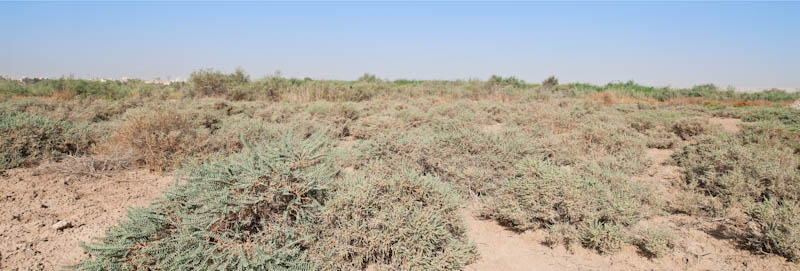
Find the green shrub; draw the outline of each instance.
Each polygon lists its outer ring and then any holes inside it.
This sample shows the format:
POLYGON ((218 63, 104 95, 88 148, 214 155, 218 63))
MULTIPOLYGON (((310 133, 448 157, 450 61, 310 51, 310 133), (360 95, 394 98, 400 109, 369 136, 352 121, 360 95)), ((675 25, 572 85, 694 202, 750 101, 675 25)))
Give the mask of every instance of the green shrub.
POLYGON ((502 183, 495 196, 490 198, 483 215, 497 220, 520 231, 539 228, 560 223, 573 224, 589 221, 600 221, 624 225, 632 225, 646 214, 647 192, 636 185, 626 183, 625 180, 615 180, 623 182, 602 182, 591 176, 580 175, 567 168, 553 165, 545 161, 526 158, 518 165, 519 178, 514 178, 502 183))
POLYGON ((789 101, 793 100, 800 99, 800 92, 796 91, 792 92, 788 92, 784 90, 776 89, 769 89, 756 92, 749 92, 741 93, 741 98, 748 100, 765 100, 774 102, 785 101, 789 101))
POLYGON ((742 120, 748 122, 771 121, 776 121, 784 125, 791 130, 796 131, 800 131, 800 110, 784 107, 763 107, 750 110, 743 114, 742 120))
POLYGON ((602 254, 609 254, 618 251, 623 243, 625 243, 626 239, 621 226, 613 224, 593 221, 582 225, 579 229, 581 243, 586 247, 597 251, 602 254))
POLYGON ((797 148, 797 136, 779 127, 771 126, 747 125, 742 133, 735 136, 724 134, 697 137, 696 142, 673 154, 673 158, 682 169, 682 174, 687 189, 696 194, 698 198, 694 204, 706 205, 703 209, 712 210, 711 214, 718 215, 730 207, 749 209, 748 214, 759 225, 756 245, 765 251, 775 253, 794 261, 798 259, 798 251, 800 247, 800 220, 796 219, 797 203, 800 199, 800 153, 797 148))
POLYGON ((372 74, 366 73, 365 73, 357 79, 357 81, 371 83, 375 83, 383 81, 381 80, 376 76, 372 74))
POLYGON ((283 125, 274 124, 268 125, 262 121, 244 116, 237 115, 225 119, 220 125, 219 129, 214 132, 210 139, 210 143, 219 150, 228 154, 238 152, 245 148, 245 142, 256 142, 273 141, 279 138, 282 133, 286 132, 283 125))
POLYGON ((22 166, 32 165, 43 159, 58 159, 65 155, 76 155, 86 153, 94 143, 94 135, 86 124, 74 124, 69 122, 53 120, 39 115, 13 112, 0 109, 0 158, 0 169, 7 169, 22 166))
POLYGON ((649 215, 655 203, 650 199, 648 190, 628 181, 625 175, 602 169, 595 169, 582 173, 568 167, 554 165, 548 162, 525 157, 518 167, 518 177, 502 183, 494 195, 487 198, 481 215, 498 220, 503 224, 520 231, 541 228, 549 228, 551 236, 547 239, 547 243, 554 244, 562 242, 568 247, 573 240, 580 240, 585 247, 597 250, 602 253, 614 252, 627 237, 622 229, 633 225, 642 218, 649 215))
MULTIPOLYGON (((196 96, 213 96, 224 95, 233 88, 245 84, 249 82, 249 75, 245 74, 243 70, 237 69, 234 73, 226 74, 210 69, 203 69, 194 72, 190 75, 189 82, 191 84, 196 96)), ((237 90, 237 93, 234 93, 237 98, 241 98, 241 91, 237 90)))
POLYGON ((677 144, 680 139, 667 126, 662 123, 659 123, 655 121, 644 118, 636 118, 631 121, 631 128, 645 136, 645 143, 648 148, 667 149, 673 148, 677 144))
MULTIPOLYGON (((367 266, 395 270, 449 270, 462 268, 476 258, 475 247, 466 239, 464 226, 459 216, 460 200, 457 193, 439 180, 410 172, 389 175, 377 174, 351 176, 340 183, 331 183, 337 172, 331 165, 329 146, 322 133, 317 133, 302 142, 290 134, 271 146, 251 148, 239 154, 189 167, 183 176, 186 183, 173 188, 163 199, 149 207, 130 210, 127 218, 96 243, 83 246, 92 257, 77 266, 78 270, 129 270, 152 269, 185 270, 195 269, 238 270, 312 269, 335 270, 361 270, 367 266)), ((383 167, 375 165, 367 171, 378 171, 383 167)))
POLYGON ((675 246, 675 236, 671 231, 664 229, 647 228, 649 229, 642 230, 634 243, 636 245, 649 257, 658 258, 662 257, 670 253, 675 246))
POLYGON ((690 144, 674 154, 673 158, 682 169, 682 176, 688 188, 706 195, 720 198, 726 208, 740 202, 744 204, 760 201, 765 197, 783 200, 800 200, 800 157, 793 148, 788 148, 779 141, 773 141, 762 137, 762 142, 744 141, 741 136, 718 134, 698 137, 695 143, 690 144))
MULTIPOLYGON (((526 143, 521 133, 511 132, 507 134, 493 135, 465 125, 459 121, 443 120, 439 117, 427 117, 438 119, 424 124, 412 131, 403 132, 381 133, 371 140, 370 158, 374 160, 381 159, 387 161, 387 166, 394 170, 410 167, 425 174, 437 176, 444 181, 456 184, 456 188, 463 192, 484 195, 491 193, 500 181, 513 175, 513 166, 516 161, 532 150, 535 146, 526 143)), ((391 118, 387 118, 387 129, 397 124, 391 118)), ((356 134, 362 131, 353 129, 356 134)))
POLYGON ((4 95, 29 95, 28 91, 24 88, 22 82, 20 82, 0 77, 0 92, 4 95))
POLYGON ((554 76, 550 76, 541 83, 542 87, 550 89, 553 88, 557 87, 559 84, 559 83, 558 79, 554 76))
POLYGON ((775 121, 759 121, 761 122, 747 123, 743 126, 741 133, 743 144, 772 144, 782 146, 791 150, 796 154, 800 154, 800 130, 793 130, 779 122, 775 121))
POLYGON ((369 266, 378 270, 458 270, 476 259, 476 247, 466 239, 464 226, 459 215, 460 201, 457 193, 437 178, 421 175, 415 172, 406 172, 399 174, 384 175, 377 172, 383 167, 373 165, 365 170, 369 175, 358 174, 337 185, 337 193, 326 204, 326 209, 321 227, 324 236, 315 245, 322 256, 323 269, 334 270, 362 270, 369 266))
POLYGON ((747 212, 758 225, 760 232, 757 245, 765 251, 781 255, 792 261, 800 261, 800 216, 797 215, 799 208, 795 201, 789 201, 781 202, 771 199, 758 204, 747 212))
POLYGON ((319 134, 302 142, 288 136, 273 146, 256 147, 237 155, 187 168, 184 179, 186 183, 170 190, 161 201, 149 207, 131 210, 127 219, 111 229, 98 243, 83 246, 92 257, 77 266, 79 270, 285 270, 315 269, 306 252, 317 237, 315 226, 319 225, 324 205, 329 193, 328 184, 336 172, 329 164, 327 156, 328 143, 319 134))
POLYGON ((501 86, 520 87, 524 87, 527 85, 524 81, 517 78, 513 76, 505 77, 505 78, 501 76, 496 75, 492 75, 488 80, 487 83, 492 86, 501 86))

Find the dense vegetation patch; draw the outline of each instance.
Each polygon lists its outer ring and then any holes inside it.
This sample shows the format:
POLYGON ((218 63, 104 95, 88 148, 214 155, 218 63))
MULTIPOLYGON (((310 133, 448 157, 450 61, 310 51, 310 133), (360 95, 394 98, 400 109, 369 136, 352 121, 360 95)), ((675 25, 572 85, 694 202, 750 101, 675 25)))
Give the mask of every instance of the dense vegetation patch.
POLYGON ((738 208, 746 210, 748 215, 758 224, 758 231, 753 233, 756 246, 765 251, 783 255, 791 260, 797 260, 800 253, 800 221, 795 219, 800 200, 800 149, 797 142, 800 142, 800 134, 782 128, 779 123, 767 122, 748 126, 741 133, 734 135, 721 133, 699 137, 696 142, 685 147, 674 155, 674 159, 683 169, 683 178, 687 188, 707 199, 698 203, 698 213, 713 216, 723 216, 729 208, 738 208))
MULTIPOLYGON (((327 204, 321 225, 322 237, 315 247, 322 256, 323 269, 336 270, 361 270, 368 267, 380 270, 459 270, 476 258, 475 246, 466 239, 464 225, 459 215, 460 197, 449 185, 434 177, 424 176, 412 171, 405 172, 388 175, 368 176, 358 175, 338 184, 336 193, 327 204)), ((372 165, 371 168, 376 171, 381 170, 380 165, 372 165)))
POLYGON ((305 252, 315 238, 314 227, 320 220, 320 213, 327 197, 329 182, 336 172, 329 164, 326 151, 326 142, 319 136, 302 141, 287 139, 272 146, 259 147, 231 157, 204 163, 187 169, 185 183, 167 193, 165 198, 150 207, 131 210, 126 221, 115 227, 98 243, 86 247, 92 258, 77 267, 82 270, 114 270, 159 269, 178 270, 199 268, 224 270, 267 269, 310 269, 313 265, 305 252))
POLYGON ((282 77, 280 73, 253 80, 241 68, 229 74, 211 69, 203 69, 193 72, 187 82, 176 82, 166 83, 162 81, 147 83, 141 80, 89 80, 72 78, 12 80, 0 77, 0 100, 18 96, 50 96, 59 98, 86 97, 109 99, 120 99, 150 97, 167 98, 192 97, 222 97, 232 100, 295 100, 362 101, 380 97, 402 96, 407 97, 418 97, 430 94, 462 98, 493 97, 522 98, 534 96, 545 96, 572 97, 595 93, 611 93, 623 97, 643 98, 664 101, 686 98, 701 98, 705 101, 739 100, 738 105, 749 105, 753 101, 763 101, 767 103, 785 102, 800 99, 800 92, 788 92, 784 90, 774 89, 751 93, 720 89, 710 84, 696 86, 689 88, 676 88, 643 86, 632 81, 609 83, 605 85, 595 85, 579 83, 560 84, 556 77, 551 76, 539 83, 528 83, 515 77, 492 76, 485 81, 475 80, 444 81, 440 80, 382 80, 374 75, 366 74, 353 81, 299 79, 282 77))
POLYGON ((251 148, 240 154, 190 167, 184 179, 187 183, 174 188, 163 199, 149 207, 131 210, 126 219, 95 244, 85 246, 92 258, 78 265, 79 270, 197 269, 234 270, 299 270, 303 269, 358 270, 372 264, 395 270, 437 269, 448 270, 461 267, 475 258, 474 248, 464 238, 463 224, 455 214, 458 207, 458 195, 436 179, 411 173, 380 177, 355 177, 336 185, 331 183, 338 171, 331 164, 328 141, 321 132, 302 141, 290 135, 266 146, 251 148))

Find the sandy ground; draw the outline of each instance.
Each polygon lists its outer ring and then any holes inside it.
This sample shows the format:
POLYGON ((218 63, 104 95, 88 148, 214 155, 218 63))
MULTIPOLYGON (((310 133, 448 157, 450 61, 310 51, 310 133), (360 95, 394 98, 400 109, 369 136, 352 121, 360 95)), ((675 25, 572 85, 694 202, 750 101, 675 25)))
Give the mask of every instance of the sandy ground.
POLYGON ((0 175, 0 245, 0 270, 60 270, 64 267, 76 264, 86 256, 79 246, 80 242, 87 242, 97 237, 102 237, 107 229, 125 216, 127 208, 131 206, 143 206, 157 198, 172 181, 172 177, 153 174, 146 170, 127 170, 100 176, 74 176, 54 173, 35 168, 7 170, 0 175), (67 221, 72 225, 59 231, 52 226, 61 221, 67 221))
POLYGON ((678 237, 677 246, 671 255, 663 258, 651 259, 645 256, 634 246, 626 245, 618 252, 612 255, 604 256, 575 244, 568 249, 561 245, 550 247, 543 244, 547 233, 541 230, 516 233, 490 220, 483 220, 472 211, 464 211, 464 216, 468 229, 468 236, 477 244, 481 259, 466 268, 468 270, 643 270, 800 270, 800 265, 787 262, 784 258, 773 255, 757 255, 742 249, 738 249, 735 241, 716 237, 709 233, 717 229, 713 223, 702 222, 687 216, 670 216, 657 218, 659 224, 671 227, 678 237))

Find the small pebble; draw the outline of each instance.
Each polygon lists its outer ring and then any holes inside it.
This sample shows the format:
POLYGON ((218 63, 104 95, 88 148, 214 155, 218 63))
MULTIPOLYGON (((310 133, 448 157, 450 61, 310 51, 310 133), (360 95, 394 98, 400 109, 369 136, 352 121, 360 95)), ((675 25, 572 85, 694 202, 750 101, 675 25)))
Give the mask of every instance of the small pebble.
POLYGON ((52 228, 59 231, 72 227, 71 221, 63 220, 52 225, 52 228))

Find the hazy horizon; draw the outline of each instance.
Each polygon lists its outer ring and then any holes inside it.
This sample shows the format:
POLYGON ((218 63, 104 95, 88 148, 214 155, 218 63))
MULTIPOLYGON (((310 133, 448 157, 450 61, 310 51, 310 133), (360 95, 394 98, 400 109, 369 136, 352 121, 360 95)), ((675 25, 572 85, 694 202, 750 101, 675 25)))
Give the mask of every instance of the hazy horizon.
POLYGON ((3 2, 0 7, 0 31, 6 42, 0 56, 0 75, 15 77, 56 77, 73 75, 82 78, 187 78, 192 71, 210 67, 229 73, 239 66, 256 79, 280 70, 287 77, 342 80, 353 80, 367 72, 386 79, 485 79, 492 75, 514 76, 529 82, 538 82, 554 74, 563 82, 582 82, 596 84, 631 80, 645 85, 683 87, 711 83, 723 88, 731 86, 742 90, 776 88, 794 90, 800 89, 800 20, 794 18, 800 11, 800 3, 771 2, 703 3, 600 3, 596 2, 564 3, 440 3, 331 3, 176 3, 97 3, 41 2, 27 3, 3 2))

